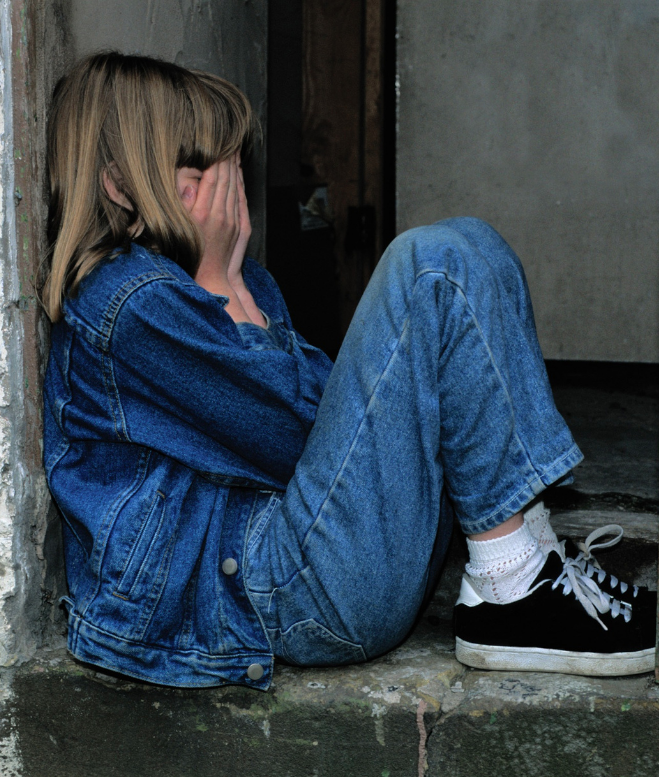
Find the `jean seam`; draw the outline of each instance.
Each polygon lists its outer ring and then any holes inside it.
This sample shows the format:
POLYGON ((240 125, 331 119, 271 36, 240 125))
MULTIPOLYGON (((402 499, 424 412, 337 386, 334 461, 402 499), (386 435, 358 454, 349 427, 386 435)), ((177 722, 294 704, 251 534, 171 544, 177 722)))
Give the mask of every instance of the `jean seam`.
POLYGON ((488 356, 506 396, 512 418, 515 437, 523 450, 530 465, 534 472, 538 473, 537 469, 533 464, 527 448, 522 442, 516 430, 517 424, 513 401, 493 354, 488 342, 484 334, 475 311, 471 305, 464 290, 460 284, 444 273, 439 274, 443 274, 447 281, 457 288, 477 328, 482 341, 486 349, 488 356))
POLYGON ((123 410, 119 393, 114 374, 113 364, 111 355, 101 352, 101 370, 106 391, 114 428, 117 438, 122 441, 131 442, 128 432, 125 416, 123 410), (116 413, 114 405, 116 401, 116 413))
POLYGON ((352 649, 356 648, 362 654, 361 657, 363 661, 369 660, 363 645, 362 644, 340 636, 332 629, 326 626, 314 617, 309 617, 295 622, 288 627, 285 631, 279 628, 282 650, 288 660, 297 663, 293 657, 288 652, 285 647, 285 635, 289 634, 295 627, 301 624, 312 623, 327 633, 338 642, 348 646, 352 649))
POLYGON ((146 478, 151 457, 151 449, 146 449, 141 455, 138 463, 136 472, 132 482, 114 501, 104 517, 96 538, 90 557, 91 570, 93 574, 93 586, 86 594, 80 604, 80 616, 85 615, 102 586, 101 570, 107 547, 109 536, 120 512, 131 497, 139 490, 146 478))
MULTIPOLYGON (((267 628, 265 622, 259 609, 256 605, 252 597, 253 592, 251 591, 249 582, 250 570, 249 554, 254 548, 254 544, 251 542, 250 529, 251 518, 244 536, 241 564, 244 571, 243 577, 244 583, 244 591, 250 605, 258 620, 270 650, 272 664, 275 651, 267 628)), ((268 521, 261 521, 263 525, 268 522, 274 511, 274 507, 268 511, 269 505, 274 502, 277 494, 272 493, 269 504, 265 509, 269 512, 268 517, 268 521)), ((271 597, 277 589, 276 586, 271 592, 271 597)), ((259 536, 262 536, 262 531, 259 536)))
POLYGON ((427 269, 420 272, 416 277, 415 282, 423 275, 430 274, 435 274, 443 276, 447 282, 454 286, 459 293, 467 310, 468 310, 472 320, 477 328, 481 340, 486 350, 490 362, 498 379, 499 383, 505 394, 510 414, 512 419, 514 436, 524 454, 531 469, 537 476, 542 477, 541 473, 534 464, 526 445, 524 444, 517 431, 517 424, 513 401, 490 347, 481 327, 476 313, 469 301, 467 296, 460 283, 448 275, 445 271, 427 269))
MULTIPOLYGON (((580 452, 578 447, 575 442, 570 448, 564 455, 552 462, 552 464, 544 469, 541 473, 541 478, 543 478, 543 484, 544 482, 544 478, 548 472, 552 470, 556 467, 562 464, 563 461, 571 456, 573 452, 578 451, 580 452)), ((551 483, 545 485, 549 486, 551 483)), ((583 454, 581 458, 583 459, 583 454)))
POLYGON ((364 425, 378 387, 389 370, 393 360, 398 350, 409 325, 409 316, 406 317, 395 347, 392 351, 383 370, 373 387, 367 404, 359 424, 352 439, 350 447, 345 456, 337 472, 325 498, 317 513, 314 521, 307 531, 299 549, 304 550, 308 539, 319 521, 326 505, 330 499, 352 453, 356 444, 356 441, 364 425))
MULTIPOLYGON (((529 467, 539 480, 540 475, 532 462, 526 447, 522 442, 516 430, 516 420, 512 400, 475 313, 462 287, 444 271, 427 269, 418 273, 415 277, 414 286, 422 276, 432 274, 441 276, 456 289, 476 326, 498 380, 504 391, 513 421, 514 436, 525 456, 529 467)), ((400 334, 386 364, 372 390, 369 400, 351 443, 350 447, 318 512, 314 521, 308 530, 301 545, 301 550, 305 547, 308 539, 316 526, 327 503, 331 497, 336 485, 339 480, 348 460, 354 449, 357 439, 364 424, 378 387, 388 371, 409 325, 409 308, 400 334)), ((493 515, 505 508, 505 504, 509 504, 515 497, 511 497, 503 506, 499 507, 493 515)), ((523 492, 523 488, 518 493, 523 492)))

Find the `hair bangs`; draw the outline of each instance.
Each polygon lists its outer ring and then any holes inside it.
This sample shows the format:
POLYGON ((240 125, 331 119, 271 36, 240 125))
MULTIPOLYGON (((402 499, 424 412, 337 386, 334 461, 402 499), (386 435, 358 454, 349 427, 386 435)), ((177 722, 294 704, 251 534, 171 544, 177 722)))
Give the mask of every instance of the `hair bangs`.
POLYGON ((247 152, 258 129, 251 107, 242 92, 229 82, 217 76, 200 71, 191 71, 192 78, 185 86, 187 109, 183 111, 180 146, 176 167, 191 167, 204 170, 216 162, 228 158, 237 152, 247 152))

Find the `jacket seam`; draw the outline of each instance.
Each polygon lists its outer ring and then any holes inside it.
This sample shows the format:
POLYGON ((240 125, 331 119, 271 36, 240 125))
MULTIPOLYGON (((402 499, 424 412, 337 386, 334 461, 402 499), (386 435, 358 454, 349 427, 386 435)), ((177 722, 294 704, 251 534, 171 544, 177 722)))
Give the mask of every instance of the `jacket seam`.
POLYGON ((159 528, 162 521, 162 511, 157 526, 146 550, 144 558, 140 566, 135 575, 135 578, 126 592, 121 592, 124 579, 129 568, 137 552, 138 548, 146 530, 148 523, 159 507, 164 508, 165 495, 158 489, 151 504, 145 512, 137 535, 127 556, 118 578, 117 584, 112 592, 114 596, 125 600, 129 600, 137 581, 142 573, 143 568, 153 542, 158 533, 159 528))
POLYGON ((84 615, 97 595, 101 587, 101 570, 111 530, 121 510, 132 496, 136 493, 145 480, 151 455, 151 449, 145 449, 138 464, 136 475, 129 487, 120 494, 111 506, 95 538, 94 547, 90 556, 90 565, 95 584, 86 594, 81 604, 80 614, 84 615))
POLYGON ((178 521, 179 513, 175 526, 164 551, 156 574, 151 589, 145 599, 139 624, 136 628, 140 641, 144 641, 145 635, 153 618, 156 609, 161 598, 168 578, 173 556, 174 547, 176 543, 178 531, 178 521))
MULTIPOLYGON (((88 628, 121 642, 160 652, 182 655, 199 656, 210 659, 222 660, 231 659, 249 659, 260 657, 272 658, 272 654, 265 650, 246 650, 242 652, 235 652, 207 653, 193 648, 181 649, 174 646, 170 647, 159 643, 151 643, 143 639, 130 638, 102 628, 98 626, 79 613, 72 613, 72 617, 81 622, 88 628)), ((236 666, 228 666, 229 670, 236 666)))
POLYGON ((115 434, 119 440, 123 440, 127 442, 131 442, 128 432, 125 417, 121 403, 118 388, 116 384, 111 356, 109 353, 101 352, 101 371, 102 375, 114 428, 115 434))
POLYGON ((130 296, 145 285, 158 280, 171 282, 172 280, 176 281, 175 276, 166 274, 162 271, 149 271, 126 281, 117 291, 110 301, 103 314, 102 328, 99 333, 102 339, 102 346, 104 350, 109 350, 109 345, 116 320, 121 309, 130 296))

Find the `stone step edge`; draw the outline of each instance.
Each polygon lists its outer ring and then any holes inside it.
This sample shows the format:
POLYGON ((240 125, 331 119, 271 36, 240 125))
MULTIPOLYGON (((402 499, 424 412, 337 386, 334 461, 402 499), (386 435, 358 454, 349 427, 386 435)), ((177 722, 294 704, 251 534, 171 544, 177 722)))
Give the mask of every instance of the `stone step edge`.
POLYGON ((623 527, 625 537, 642 540, 655 543, 659 542, 659 516, 649 513, 631 512, 616 510, 565 510, 553 509, 551 517, 551 524, 557 534, 578 537, 584 537, 592 531, 608 524, 617 524, 623 527))
POLYGON ((89 693, 95 687, 115 691, 129 702, 131 695, 184 700, 198 696, 209 696, 216 706, 238 705, 246 715, 252 713, 259 717, 293 705, 330 706, 356 703, 359 709, 368 709, 374 716, 394 708, 416 710, 422 700, 428 707, 444 713, 472 704, 507 703, 537 706, 545 703, 553 708, 560 699, 569 700, 569 704, 590 703, 593 698, 614 702, 621 699, 652 702, 659 715, 659 689, 651 673, 621 677, 590 677, 547 672, 489 671, 468 668, 457 661, 453 652, 440 643, 415 646, 404 645, 382 658, 361 664, 342 667, 312 668, 277 666, 271 691, 263 692, 240 686, 228 686, 200 689, 173 688, 149 684, 97 670, 93 666, 81 664, 63 650, 41 650, 34 659, 20 666, 0 670, 0 703, 12 699, 11 691, 30 678, 35 681, 55 681, 55 687, 79 689, 82 683, 89 693))
MULTIPOLYGON (((130 777, 161 773, 162 777, 215 775, 224 763, 236 777, 250 777, 255 774, 332 775, 369 777, 377 775, 444 775, 447 769, 427 768, 428 757, 436 758, 442 727, 457 718, 458 729, 480 744, 493 735, 482 727, 497 724, 510 741, 525 746, 524 733, 516 734, 521 722, 541 718, 540 725, 552 729, 568 716, 580 730, 594 720, 593 712, 617 721, 622 713, 634 717, 633 732, 659 726, 659 691, 648 674, 627 678, 591 678, 554 674, 474 671, 459 665, 452 652, 427 643, 420 649, 400 648, 385 659, 340 669, 297 669, 285 667, 275 675, 275 687, 268 693, 233 686, 218 689, 176 690, 106 677, 78 664, 58 651, 44 652, 32 663, 0 672, 0 774, 9 777, 122 775, 130 777), (344 752, 352 759, 340 769, 333 762, 344 752), (99 773, 94 764, 112 765, 99 773)), ((600 752, 589 746, 588 758, 600 752)), ((557 754, 563 765, 561 741, 557 754)), ((560 774, 582 774, 569 769, 560 774)), ((634 746, 634 736, 624 741, 634 746)))

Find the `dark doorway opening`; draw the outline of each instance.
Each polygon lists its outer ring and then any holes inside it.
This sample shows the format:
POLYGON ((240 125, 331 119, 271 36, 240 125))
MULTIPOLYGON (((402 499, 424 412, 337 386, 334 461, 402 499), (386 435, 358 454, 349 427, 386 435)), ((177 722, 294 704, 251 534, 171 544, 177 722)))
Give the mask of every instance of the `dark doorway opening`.
POLYGON ((308 341, 335 357, 358 302, 383 249, 395 232, 395 4, 392 0, 271 0, 269 8, 267 236, 266 263, 282 289, 296 327, 308 341))

